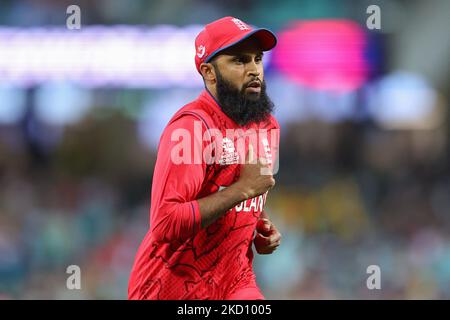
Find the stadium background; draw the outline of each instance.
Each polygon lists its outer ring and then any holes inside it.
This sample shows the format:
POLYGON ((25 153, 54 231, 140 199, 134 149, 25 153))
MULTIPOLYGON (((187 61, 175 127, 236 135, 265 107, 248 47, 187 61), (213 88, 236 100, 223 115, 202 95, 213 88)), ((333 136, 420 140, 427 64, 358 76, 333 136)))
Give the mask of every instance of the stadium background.
POLYGON ((194 67, 194 38, 201 25, 228 14, 277 32, 280 45, 265 58, 268 93, 277 105, 276 115, 282 127, 280 172, 276 175, 277 185, 268 198, 267 210, 283 235, 283 245, 271 256, 256 256, 255 264, 259 284, 268 299, 373 299, 450 298, 450 171, 449 108, 450 0, 421 1, 242 0, 102 1, 1 0, 0 4, 0 299, 125 299, 129 274, 136 250, 147 229, 150 192, 156 146, 163 126, 174 111, 197 96, 203 86, 194 67), (66 7, 77 3, 81 9, 82 30, 66 30, 66 7), (82 290, 66 289, 67 265, 81 266, 82 290), (366 289, 366 267, 375 264, 381 267, 381 290, 366 289), (373 3, 381 7, 381 30, 366 29, 367 7, 373 3))

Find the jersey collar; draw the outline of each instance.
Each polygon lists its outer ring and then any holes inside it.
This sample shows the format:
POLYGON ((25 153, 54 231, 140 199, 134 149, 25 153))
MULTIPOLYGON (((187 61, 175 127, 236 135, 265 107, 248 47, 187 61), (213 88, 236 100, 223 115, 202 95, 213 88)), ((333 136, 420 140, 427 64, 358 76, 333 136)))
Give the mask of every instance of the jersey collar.
POLYGON ((207 103, 208 105, 209 106, 213 108, 214 112, 217 112, 221 117, 225 119, 228 124, 232 127, 240 127, 240 126, 225 114, 216 98, 212 95, 210 91, 205 87, 205 88, 201 93, 199 98, 207 103))

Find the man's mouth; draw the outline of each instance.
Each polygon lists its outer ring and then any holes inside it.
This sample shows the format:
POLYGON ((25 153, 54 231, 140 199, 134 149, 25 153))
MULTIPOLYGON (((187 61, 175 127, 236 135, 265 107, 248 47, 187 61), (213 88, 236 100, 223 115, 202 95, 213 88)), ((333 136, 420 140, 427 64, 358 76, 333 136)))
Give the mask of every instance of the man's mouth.
POLYGON ((252 81, 247 85, 246 90, 251 91, 249 92, 254 92, 259 93, 261 89, 261 83, 258 81, 252 81))

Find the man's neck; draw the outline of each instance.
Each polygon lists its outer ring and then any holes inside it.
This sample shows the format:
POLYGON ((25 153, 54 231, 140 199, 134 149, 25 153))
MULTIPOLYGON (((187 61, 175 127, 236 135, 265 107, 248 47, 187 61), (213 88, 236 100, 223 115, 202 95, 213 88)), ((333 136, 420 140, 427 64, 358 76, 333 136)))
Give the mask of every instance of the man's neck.
POLYGON ((216 87, 208 84, 205 84, 205 87, 207 90, 212 96, 216 101, 218 101, 218 97, 216 87))

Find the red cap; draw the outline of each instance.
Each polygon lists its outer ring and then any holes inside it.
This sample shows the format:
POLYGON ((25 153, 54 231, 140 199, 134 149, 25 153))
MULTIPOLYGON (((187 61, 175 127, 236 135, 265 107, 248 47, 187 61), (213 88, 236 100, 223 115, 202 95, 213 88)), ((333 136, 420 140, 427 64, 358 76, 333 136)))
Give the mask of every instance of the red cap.
POLYGON ((271 50, 277 44, 277 39, 273 32, 267 29, 259 28, 255 29, 239 19, 229 16, 215 21, 205 26, 205 27, 197 36, 195 42, 196 53, 195 56, 195 62, 197 70, 200 74, 200 67, 201 63, 208 62, 215 56, 223 50, 251 37, 254 37, 258 39, 262 50, 265 51, 271 50))

